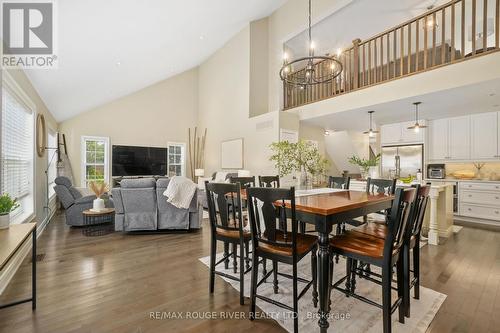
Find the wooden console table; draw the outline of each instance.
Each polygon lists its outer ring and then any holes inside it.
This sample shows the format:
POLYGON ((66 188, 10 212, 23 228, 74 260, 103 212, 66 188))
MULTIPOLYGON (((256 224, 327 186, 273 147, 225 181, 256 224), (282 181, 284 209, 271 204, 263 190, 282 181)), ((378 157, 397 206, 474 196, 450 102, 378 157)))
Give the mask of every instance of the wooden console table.
POLYGON ((9 228, 0 230, 0 271, 4 268, 13 256, 14 256, 31 234, 32 236, 32 294, 31 298, 16 301, 6 304, 0 305, 0 309, 28 302, 32 302, 32 309, 36 310, 36 223, 26 223, 22 224, 15 224, 10 226, 9 228))

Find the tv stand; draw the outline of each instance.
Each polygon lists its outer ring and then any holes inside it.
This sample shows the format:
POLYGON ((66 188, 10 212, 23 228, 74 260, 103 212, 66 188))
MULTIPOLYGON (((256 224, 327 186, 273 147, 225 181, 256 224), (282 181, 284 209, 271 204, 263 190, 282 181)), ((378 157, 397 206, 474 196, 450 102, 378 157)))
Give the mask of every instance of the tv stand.
POLYGON ((156 180, 164 178, 169 178, 168 176, 152 175, 143 175, 139 176, 116 176, 112 177, 112 181, 111 184, 112 188, 119 188, 120 186, 121 181, 125 179, 134 179, 149 178, 153 178, 156 180))

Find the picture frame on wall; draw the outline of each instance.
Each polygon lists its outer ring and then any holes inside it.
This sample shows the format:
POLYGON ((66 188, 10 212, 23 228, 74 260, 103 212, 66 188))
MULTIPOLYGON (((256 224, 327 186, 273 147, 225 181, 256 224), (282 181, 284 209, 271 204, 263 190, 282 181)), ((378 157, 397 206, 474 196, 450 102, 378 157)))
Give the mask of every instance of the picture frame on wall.
POLYGON ((243 169, 244 165, 243 164, 243 138, 232 139, 234 140, 221 141, 221 169, 243 169))

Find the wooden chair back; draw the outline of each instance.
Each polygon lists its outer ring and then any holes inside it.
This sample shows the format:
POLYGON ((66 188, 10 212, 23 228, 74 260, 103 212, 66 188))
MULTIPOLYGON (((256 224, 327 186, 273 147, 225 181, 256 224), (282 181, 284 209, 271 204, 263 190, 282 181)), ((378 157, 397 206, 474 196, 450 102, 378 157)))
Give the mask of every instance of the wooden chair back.
POLYGON ((350 185, 350 177, 338 177, 330 176, 329 179, 329 186, 330 188, 341 189, 349 189, 350 185))
POLYGON ((280 186, 280 179, 278 175, 276 176, 259 176, 259 186, 262 187, 266 187, 279 188, 280 186))
POLYGON ((241 202, 241 188, 239 183, 212 183, 206 182, 205 184, 207 199, 209 218, 212 230, 215 233, 219 229, 230 231, 239 231, 241 237, 243 233, 243 219, 240 202, 241 202))
POLYGON ((296 220, 295 197, 295 190, 293 186, 291 189, 271 188, 247 188, 247 197, 250 225, 253 245, 257 248, 259 243, 265 243, 274 246, 292 248, 293 255, 296 255, 296 242, 298 226, 296 220), (291 220, 291 237, 288 236, 287 224, 287 220, 291 220), (289 209, 285 209, 285 202, 289 202, 290 206, 289 209), (277 237, 278 231, 284 237, 277 237), (261 225, 265 226, 265 230, 262 230, 261 225), (280 229, 281 226, 285 230, 280 229))
POLYGON ((231 177, 230 180, 231 183, 239 183, 242 190, 248 187, 255 187, 255 176, 250 176, 252 177, 231 177))

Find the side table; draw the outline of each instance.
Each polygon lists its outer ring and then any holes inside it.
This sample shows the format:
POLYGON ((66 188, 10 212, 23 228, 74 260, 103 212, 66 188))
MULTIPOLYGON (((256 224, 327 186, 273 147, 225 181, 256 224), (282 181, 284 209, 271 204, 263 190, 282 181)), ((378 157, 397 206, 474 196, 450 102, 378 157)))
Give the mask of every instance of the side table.
POLYGON ((84 223, 84 228, 82 231, 83 235, 90 237, 97 236, 102 236, 114 232, 114 226, 115 208, 106 208, 100 211, 87 210, 83 211, 84 223))

